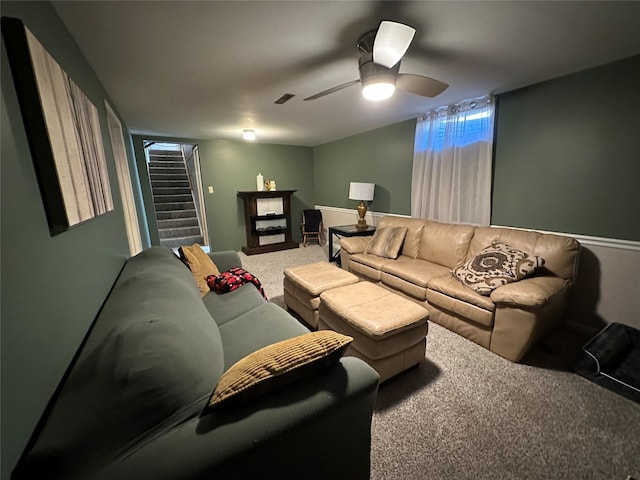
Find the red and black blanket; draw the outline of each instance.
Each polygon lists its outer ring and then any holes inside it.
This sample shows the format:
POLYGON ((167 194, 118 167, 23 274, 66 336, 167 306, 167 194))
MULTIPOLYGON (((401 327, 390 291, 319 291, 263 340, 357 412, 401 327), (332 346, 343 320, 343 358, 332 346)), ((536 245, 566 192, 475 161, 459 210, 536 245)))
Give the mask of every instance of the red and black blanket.
POLYGON ((234 290, 247 283, 252 283, 258 290, 264 298, 268 301, 268 299, 266 295, 259 279, 252 274, 241 268, 237 267, 234 267, 216 276, 212 274, 206 278, 207 283, 210 289, 218 293, 226 293, 234 290))

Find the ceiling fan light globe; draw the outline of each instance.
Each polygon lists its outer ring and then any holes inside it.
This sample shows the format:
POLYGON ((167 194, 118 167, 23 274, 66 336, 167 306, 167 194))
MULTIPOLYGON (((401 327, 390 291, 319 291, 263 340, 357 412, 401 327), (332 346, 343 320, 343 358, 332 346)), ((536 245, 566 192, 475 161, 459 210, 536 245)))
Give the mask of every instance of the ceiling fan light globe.
POLYGON ((395 86, 393 83, 381 82, 377 82, 364 85, 363 84, 362 93, 365 99, 372 101, 381 101, 390 98, 393 94, 395 90, 395 86))
POLYGON ((377 64, 390 68, 397 64, 406 52, 415 34, 415 29, 407 25, 395 22, 387 21, 383 21, 380 25, 374 41, 373 54, 373 61, 377 64))
POLYGON ((243 132, 242 138, 246 141, 255 141, 256 139, 256 135, 254 130, 248 129, 244 129, 243 132))

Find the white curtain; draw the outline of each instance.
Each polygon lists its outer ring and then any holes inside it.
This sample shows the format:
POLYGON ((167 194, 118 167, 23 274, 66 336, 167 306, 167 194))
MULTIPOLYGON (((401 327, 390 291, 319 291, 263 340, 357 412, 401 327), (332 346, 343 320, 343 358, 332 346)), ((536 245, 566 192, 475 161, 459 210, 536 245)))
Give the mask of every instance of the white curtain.
POLYGON ((469 223, 479 225, 490 225, 492 154, 493 142, 494 105, 493 95, 435 109, 418 120, 416 131, 412 177, 411 216, 452 223, 469 223))

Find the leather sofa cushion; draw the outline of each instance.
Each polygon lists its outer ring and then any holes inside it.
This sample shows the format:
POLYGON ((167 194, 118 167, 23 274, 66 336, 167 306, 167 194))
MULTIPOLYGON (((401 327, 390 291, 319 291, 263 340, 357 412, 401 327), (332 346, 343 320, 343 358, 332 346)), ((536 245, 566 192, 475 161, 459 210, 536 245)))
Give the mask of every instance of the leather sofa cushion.
POLYGON ((468 249, 476 227, 468 225, 447 224, 425 220, 425 226, 422 232, 419 251, 418 258, 441 265, 445 267, 452 268, 463 262, 465 260, 468 249))
POLYGON ((349 271, 372 281, 380 281, 380 273, 383 266, 387 263, 393 263, 397 261, 369 254, 362 253, 364 254, 355 254, 351 256, 349 266, 349 271))
POLYGON ((381 272, 381 285, 388 288, 399 292, 413 299, 423 302, 426 300, 426 296, 427 288, 412 283, 402 278, 385 272, 381 272))
POLYGON ((431 280, 428 286, 428 290, 441 293, 443 295, 457 299, 465 303, 471 304, 490 312, 495 312, 495 305, 490 297, 484 296, 467 287, 452 275, 448 274, 431 280))
POLYGON ((431 281, 427 290, 427 300, 429 304, 450 312, 461 317, 487 327, 492 327, 494 322, 495 304, 488 298, 477 293, 464 285, 451 275, 440 277, 431 281))
POLYGON ((433 279, 442 276, 450 275, 449 269, 434 263, 402 256, 395 261, 386 263, 382 267, 382 271, 389 274, 406 280, 421 287, 426 288, 429 282, 433 279))
POLYGON ((483 249, 488 246, 495 240, 499 240, 515 248, 545 259, 545 265, 543 270, 556 276, 569 280, 573 279, 577 273, 580 245, 578 241, 572 238, 558 235, 541 233, 516 229, 493 227, 477 227, 469 248, 467 259, 474 257, 483 249))
POLYGON ((483 309, 477 306, 446 295, 434 290, 427 290, 427 300, 429 305, 433 306, 432 315, 433 320, 489 349, 488 337, 481 339, 486 335, 481 335, 477 340, 467 334, 477 330, 477 324, 484 328, 481 330, 490 331, 494 324, 494 313, 483 309), (445 317, 449 319, 448 323, 443 323, 439 318, 438 313, 446 313, 445 317))
POLYGON ((421 233, 424 227, 425 221, 424 219, 403 217, 385 216, 378 223, 377 228, 394 227, 406 227, 407 231, 402 249, 401 254, 409 257, 416 258, 419 252, 421 237, 421 233))

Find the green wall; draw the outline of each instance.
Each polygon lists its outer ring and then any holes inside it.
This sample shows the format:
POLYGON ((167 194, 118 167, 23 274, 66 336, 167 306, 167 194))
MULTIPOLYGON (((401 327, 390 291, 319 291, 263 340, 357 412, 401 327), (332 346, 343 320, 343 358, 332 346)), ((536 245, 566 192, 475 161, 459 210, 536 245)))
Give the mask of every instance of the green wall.
POLYGON ((199 150, 202 178, 205 194, 206 211, 211 246, 216 250, 239 250, 246 244, 243 203, 237 195, 237 191, 256 190, 256 175, 261 172, 266 180, 276 180, 278 190, 296 190, 291 199, 292 223, 292 233, 294 241, 301 242, 300 221, 302 209, 314 208, 313 148, 308 147, 237 142, 218 140, 213 141, 179 138, 155 137, 135 135, 133 137, 140 178, 145 179, 142 189, 149 212, 149 223, 152 236, 152 243, 158 243, 149 183, 144 159, 143 140, 160 140, 169 142, 198 144, 199 150), (214 194, 207 193, 207 186, 214 186, 214 194))
POLYGON ((628 240, 640 240, 640 108, 640 55, 628 59, 542 83, 498 96, 492 212, 492 223, 496 224, 628 240))
POLYGON ((411 210, 411 180, 416 119, 402 122, 318 146, 314 148, 315 204, 352 209, 356 207, 357 202, 348 199, 349 185, 351 181, 375 183, 374 201, 368 206, 371 211, 409 215, 411 210))
MULTIPOLYGON (((1 120, 1 297, 2 477, 6 479, 129 253, 103 103, 106 93, 49 2, 1 2, 1 14, 21 18, 99 109, 115 210, 54 237, 50 236, 3 43, 1 71, 2 91, 1 120)), ((640 175, 638 121, 640 67, 638 57, 498 96, 493 206, 493 223, 640 241, 638 211, 640 196, 636 185, 640 175)), ((363 181, 377 183, 373 211, 402 214, 410 214, 410 192, 415 120, 409 120, 312 148, 235 142, 172 139, 199 145, 204 186, 213 185, 215 194, 205 194, 208 219, 213 248, 238 250, 245 242, 241 204, 235 192, 254 189, 257 172, 277 181, 279 190, 297 189, 293 199, 293 234, 299 242, 299 211, 317 204, 353 209, 356 202, 348 200, 348 181, 363 181)), ((142 194, 149 209, 150 194, 141 146, 142 136, 134 138, 142 194)))
POLYGON ((1 429, 2 458, 1 477, 7 479, 46 405, 94 318, 128 255, 128 246, 120 197, 107 127, 104 100, 108 96, 49 2, 3 2, 0 14, 21 19, 98 108, 102 130, 115 209, 54 237, 50 236, 4 44, 2 38, 1 81, 2 90, 1 123, 1 355, 2 422, 1 429))

